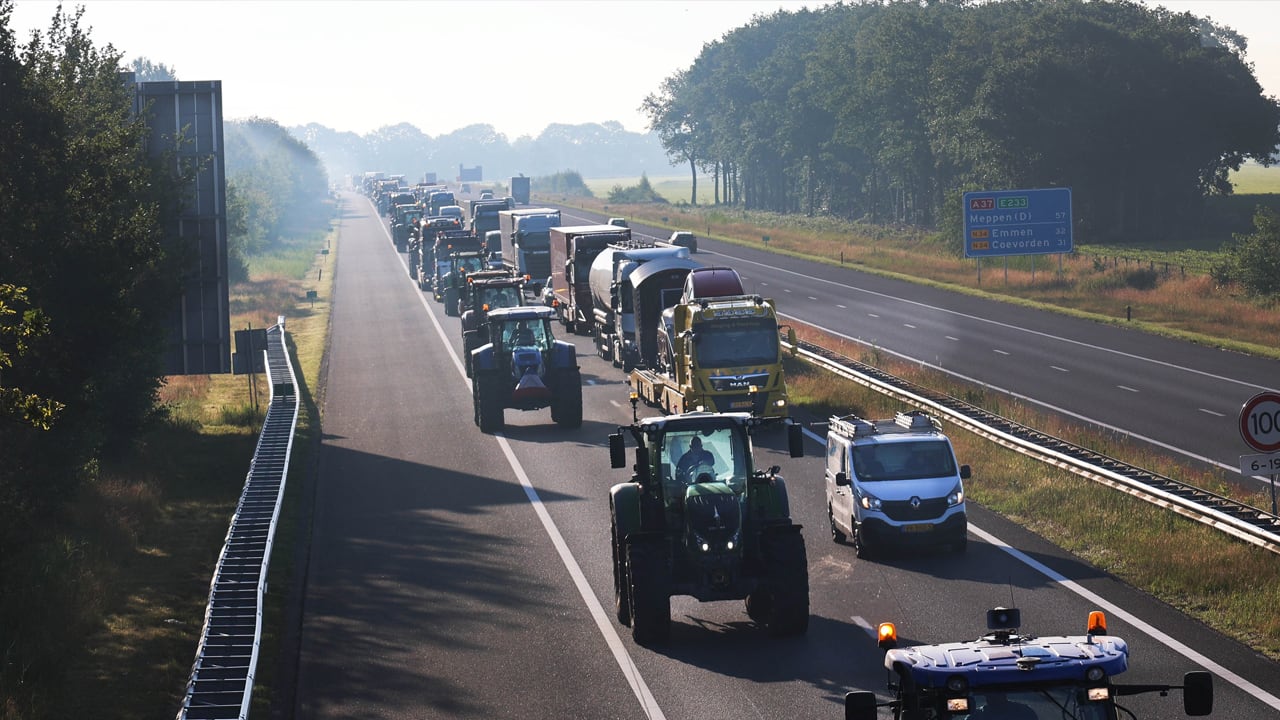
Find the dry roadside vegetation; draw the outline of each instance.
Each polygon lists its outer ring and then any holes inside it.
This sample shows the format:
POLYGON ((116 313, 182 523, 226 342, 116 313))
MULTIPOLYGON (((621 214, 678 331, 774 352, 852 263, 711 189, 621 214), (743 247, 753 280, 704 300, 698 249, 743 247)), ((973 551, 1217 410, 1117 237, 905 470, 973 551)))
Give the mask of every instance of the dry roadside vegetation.
MULTIPOLYGON (((212 571, 247 469, 263 409, 253 409, 244 376, 170 377, 161 397, 170 418, 145 444, 147 451, 130 467, 108 471, 75 504, 77 519, 104 541, 67 540, 62 551, 81 562, 73 593, 79 616, 107 618, 85 645, 85 655, 71 660, 78 692, 40 697, 41 713, 27 714, 0 708, 0 719, 95 715, 112 706, 114 718, 168 716, 176 711, 193 658, 212 571)), ((969 497, 1273 658, 1280 658, 1280 564, 1274 556, 1132 499, 957 432, 956 452, 976 470, 969 497)), ((707 235, 748 244, 769 233, 771 250, 806 250, 865 269, 955 284, 965 289, 1063 305, 1090 300, 1089 310, 1121 323, 1125 304, 1135 308, 1134 326, 1201 333, 1229 332, 1232 338, 1275 336, 1275 310, 1222 296, 1203 276, 1163 277, 1155 287, 1144 291, 1107 277, 1122 277, 1123 266, 1104 271, 1087 262, 1065 262, 1065 272, 1077 284, 1055 279, 1056 267, 1041 259, 1033 281, 1030 268, 1010 268, 1007 286, 1002 273, 986 269, 979 288, 971 266, 950 258, 923 235, 868 228, 856 233, 821 227, 781 230, 739 219, 731 223, 713 212, 697 219, 666 210, 608 208, 608 212, 661 223, 707 235), (1095 284, 1082 291, 1079 278, 1093 278, 1095 284)), ((299 475, 307 465, 307 448, 319 429, 314 396, 327 331, 332 268, 340 238, 333 234, 288 242, 270 257, 251 262, 249 280, 232 288, 232 329, 267 326, 285 314, 304 402, 280 544, 272 561, 273 587, 284 587, 290 574, 299 475), (318 302, 305 301, 307 290, 317 290, 318 302)), ((875 351, 802 331, 801 335, 858 359, 1128 462, 1260 505, 1268 501, 1260 493, 1235 486, 1223 475, 1199 472, 1119 436, 1094 434, 1011 401, 901 363, 875 351)), ((858 385, 837 382, 800 362, 787 368, 793 395, 816 420, 832 413, 889 414, 899 406, 858 385)), ((255 696, 255 715, 269 706, 273 662, 264 659, 255 696)), ((267 628, 279 628, 281 607, 270 607, 267 628)), ((278 638, 274 632, 265 639, 263 658, 270 658, 278 638)), ((819 532, 809 542, 826 542, 819 532)))
MULTIPOLYGON (((12 703, 0 708, 0 718, 114 717, 118 718, 171 717, 177 712, 192 665, 208 598, 209 582, 247 474, 270 392, 264 375, 256 376, 257 407, 251 402, 248 377, 241 375, 169 376, 159 398, 167 418, 148 431, 139 454, 120 467, 106 468, 74 503, 63 557, 54 559, 68 580, 68 609, 90 629, 78 657, 65 658, 74 690, 38 696, 25 713, 12 703)), ((264 328, 285 315, 291 360, 299 377, 303 402, 290 470, 287 512, 278 531, 277 551, 271 561, 272 585, 286 588, 292 567, 297 490, 309 460, 309 446, 318 429, 318 414, 309 390, 316 385, 327 329, 334 254, 320 254, 338 243, 336 230, 283 241, 270 255, 249 262, 250 280, 231 286, 231 329, 264 328), (319 293, 315 303, 305 300, 311 289, 319 293)), ((265 639, 254 708, 266 707, 272 670, 271 644, 277 641, 278 622, 265 639)), ((272 596, 271 617, 278 620, 283 593, 272 596)))
MULTIPOLYGON (((948 431, 960 460, 974 467, 974 478, 965 485, 970 499, 1013 520, 1095 566, 1160 599, 1275 660, 1280 658, 1280 616, 1273 610, 1280 601, 1280 560, 1273 554, 1205 526, 1057 468, 1036 461, 955 428, 948 431)), ((1191 468, 1174 457, 1114 433, 1102 433, 931 371, 799 325, 798 336, 921 385, 957 397, 1054 436, 1257 507, 1269 507, 1269 496, 1259 488, 1244 486, 1234 474, 1191 468)), ((798 359, 788 359, 788 385, 794 402, 819 421, 832 414, 854 413, 867 417, 889 417, 904 405, 851 381, 841 380, 798 359)), ((826 538, 811 534, 809 542, 822 542, 826 538)))

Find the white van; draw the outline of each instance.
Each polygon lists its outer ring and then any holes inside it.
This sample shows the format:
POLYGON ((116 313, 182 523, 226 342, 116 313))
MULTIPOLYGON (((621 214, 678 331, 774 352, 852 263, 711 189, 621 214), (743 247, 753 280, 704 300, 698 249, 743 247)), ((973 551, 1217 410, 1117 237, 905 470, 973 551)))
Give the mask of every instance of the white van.
POLYGON ((858 556, 863 559, 888 546, 924 546, 947 547, 962 553, 967 547, 967 520, 965 511, 963 481, 971 476, 970 466, 958 464, 951 443, 941 429, 940 423, 921 411, 900 412, 892 419, 871 421, 853 416, 829 418, 827 439, 826 496, 832 538, 839 543, 851 536, 858 556))

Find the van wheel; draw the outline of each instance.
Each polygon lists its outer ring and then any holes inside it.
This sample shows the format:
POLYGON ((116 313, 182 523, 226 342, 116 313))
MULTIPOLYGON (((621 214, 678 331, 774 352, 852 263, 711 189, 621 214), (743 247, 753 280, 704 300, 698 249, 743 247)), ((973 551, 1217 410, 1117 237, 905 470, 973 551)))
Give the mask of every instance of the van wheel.
POLYGON ((830 503, 828 506, 828 513, 831 537, 834 542, 838 544, 846 543, 847 537, 843 532, 838 529, 830 503))

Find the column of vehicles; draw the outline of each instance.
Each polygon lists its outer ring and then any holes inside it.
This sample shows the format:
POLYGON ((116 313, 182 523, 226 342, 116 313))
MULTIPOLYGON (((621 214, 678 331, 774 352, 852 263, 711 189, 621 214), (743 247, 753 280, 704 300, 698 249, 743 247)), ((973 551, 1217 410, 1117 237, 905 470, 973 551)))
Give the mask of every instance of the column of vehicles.
MULTIPOLYGON (((389 203, 392 226, 407 224, 405 247, 420 286, 443 303, 447 314, 460 316, 467 376, 472 378, 474 421, 484 433, 502 431, 505 409, 550 409, 553 422, 570 429, 582 424, 582 387, 575 346, 554 337, 555 320, 572 333, 590 336, 596 353, 628 374, 634 422, 608 437, 611 467, 627 468, 626 436, 636 443, 631 479, 610 488, 610 518, 616 618, 642 646, 660 644, 670 639, 670 597, 685 594, 701 601, 743 600, 748 615, 771 636, 803 635, 810 620, 807 557, 800 524, 793 522, 781 468, 756 469, 751 436, 772 425, 785 425, 790 456, 803 455, 801 427, 791 420, 782 373, 778 321, 773 301, 745 292, 736 271, 693 261, 688 247, 639 240, 617 225, 561 226, 559 211, 543 208, 514 209, 505 199, 470 207, 470 226, 415 203, 416 210, 389 203), (639 419, 636 407, 641 400, 666 412, 663 416, 639 419), (487 227, 487 215, 497 215, 497 230, 487 227), (498 242, 501 263, 488 262, 498 242)), ((1125 685, 1113 680, 1129 666, 1125 641, 1107 634, 1103 614, 1092 613, 1084 636, 1038 637, 1018 634, 1019 610, 999 607, 988 613, 988 634, 976 640, 898 649, 894 625, 881 624, 879 635, 891 698, 887 703, 868 690, 847 693, 845 718, 876 720, 881 709, 897 720, 943 718, 1073 718, 1107 720, 1136 716, 1123 705, 1124 696, 1181 689, 1185 715, 1209 715, 1213 698, 1210 674, 1187 672, 1182 685, 1125 685)), ((873 558, 892 547, 940 546, 963 553, 967 535, 963 481, 971 477, 935 418, 913 410, 882 420, 832 416, 826 423, 826 501, 832 541, 851 540, 859 558, 873 558)))

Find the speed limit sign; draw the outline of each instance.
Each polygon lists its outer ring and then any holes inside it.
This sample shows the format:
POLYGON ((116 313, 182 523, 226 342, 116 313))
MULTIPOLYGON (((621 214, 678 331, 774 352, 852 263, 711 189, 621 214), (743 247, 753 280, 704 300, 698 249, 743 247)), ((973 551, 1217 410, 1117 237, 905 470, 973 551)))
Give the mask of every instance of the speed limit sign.
POLYGON ((1263 453, 1280 451, 1280 393, 1272 392, 1263 392, 1252 397, 1242 407, 1239 418, 1239 427, 1242 438, 1252 448, 1263 453))

